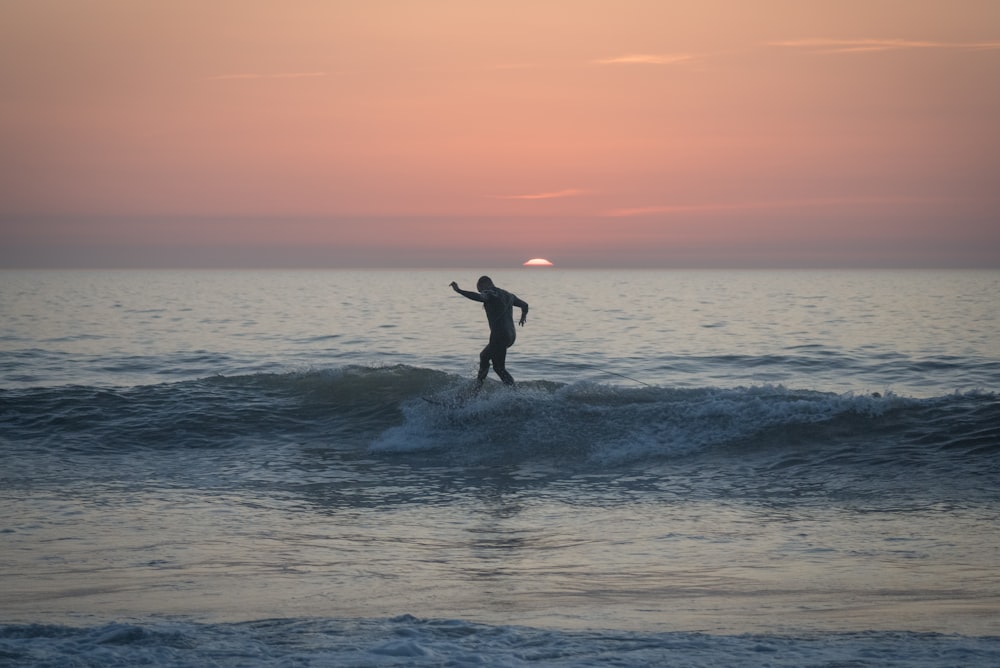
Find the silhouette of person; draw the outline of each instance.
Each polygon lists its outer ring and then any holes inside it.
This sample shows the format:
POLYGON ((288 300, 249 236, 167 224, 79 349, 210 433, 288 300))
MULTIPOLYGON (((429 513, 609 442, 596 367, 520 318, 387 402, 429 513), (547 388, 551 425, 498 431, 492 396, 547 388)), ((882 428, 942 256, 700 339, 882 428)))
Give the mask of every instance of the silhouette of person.
POLYGON ((516 337, 512 309, 516 305, 522 310, 518 325, 525 325, 529 305, 512 293, 495 286, 489 276, 481 276, 477 283, 477 292, 462 290, 454 280, 450 285, 456 292, 471 300, 483 303, 490 329, 490 341, 480 354, 480 367, 478 372, 477 381, 480 388, 488 374, 491 362, 495 372, 506 385, 514 386, 514 380, 505 367, 507 349, 514 344, 516 337))

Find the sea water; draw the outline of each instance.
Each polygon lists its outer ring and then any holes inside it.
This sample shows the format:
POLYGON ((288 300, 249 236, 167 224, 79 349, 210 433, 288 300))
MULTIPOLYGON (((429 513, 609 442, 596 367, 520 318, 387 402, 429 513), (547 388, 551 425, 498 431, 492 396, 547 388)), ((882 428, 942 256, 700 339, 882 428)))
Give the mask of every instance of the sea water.
POLYGON ((492 378, 478 395, 470 392, 487 331, 484 310, 447 287, 452 280, 471 290, 480 271, 21 271, 0 273, 0 665, 554 665, 991 666, 1000 664, 1000 271, 577 271, 526 269, 492 272, 494 280, 532 305, 507 364, 519 384, 511 391, 492 378))

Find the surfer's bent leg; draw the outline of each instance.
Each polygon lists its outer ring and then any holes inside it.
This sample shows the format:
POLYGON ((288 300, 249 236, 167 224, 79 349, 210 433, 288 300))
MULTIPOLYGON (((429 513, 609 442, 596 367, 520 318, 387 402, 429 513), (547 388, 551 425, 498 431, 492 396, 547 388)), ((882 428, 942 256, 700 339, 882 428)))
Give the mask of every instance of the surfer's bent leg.
POLYGON ((493 369, 505 384, 510 386, 514 386, 514 380, 505 367, 506 356, 508 347, 514 343, 514 337, 510 336, 508 337, 498 337, 494 340, 491 340, 492 356, 493 369))
POLYGON ((512 377, 505 367, 505 361, 507 348, 499 345, 493 357, 493 366, 494 370, 501 379, 504 384, 511 386, 515 384, 512 377))
POLYGON ((492 354, 492 342, 482 350, 480 357, 480 365, 477 377, 477 380, 480 385, 484 382, 489 372, 490 365, 490 361, 492 354))
POLYGON ((507 347, 504 342, 496 341, 491 341, 483 350, 480 355, 480 365, 477 377, 477 381, 481 386, 488 375, 491 363, 493 368, 504 384, 509 385, 514 385, 514 380, 505 367, 505 362, 507 347))

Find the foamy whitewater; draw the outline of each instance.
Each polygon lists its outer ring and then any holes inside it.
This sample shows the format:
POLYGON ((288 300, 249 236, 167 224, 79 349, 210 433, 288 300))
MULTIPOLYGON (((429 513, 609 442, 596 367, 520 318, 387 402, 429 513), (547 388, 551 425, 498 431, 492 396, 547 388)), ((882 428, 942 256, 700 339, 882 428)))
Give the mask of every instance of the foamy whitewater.
POLYGON ((8 666, 525 666, 1000 666, 1000 271, 577 271, 526 269, 490 272, 497 284, 531 303, 528 319, 507 359, 516 390, 491 379, 478 396, 469 392, 488 332, 482 307, 452 292, 450 280, 472 290, 481 271, 146 271, 1 272, 0 289, 0 665, 8 666))

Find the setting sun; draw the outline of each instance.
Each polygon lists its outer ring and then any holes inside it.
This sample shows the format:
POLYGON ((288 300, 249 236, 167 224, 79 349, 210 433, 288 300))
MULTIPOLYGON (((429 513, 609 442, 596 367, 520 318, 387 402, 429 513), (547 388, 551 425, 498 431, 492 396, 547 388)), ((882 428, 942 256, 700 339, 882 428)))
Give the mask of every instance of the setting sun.
POLYGON ((530 267, 549 267, 553 266, 552 262, 546 259, 542 258, 533 258, 523 263, 523 266, 530 267))

